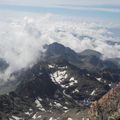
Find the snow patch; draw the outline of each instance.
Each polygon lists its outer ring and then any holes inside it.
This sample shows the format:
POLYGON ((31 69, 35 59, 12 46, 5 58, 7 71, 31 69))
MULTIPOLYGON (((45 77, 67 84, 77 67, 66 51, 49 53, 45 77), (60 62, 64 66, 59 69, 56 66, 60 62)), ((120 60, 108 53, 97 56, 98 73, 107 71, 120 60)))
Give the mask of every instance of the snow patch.
POLYGON ((38 116, 37 117, 37 118, 41 118, 43 116, 40 115, 38 116))
POLYGON ((72 118, 68 118, 67 120, 74 120, 72 118))
POLYGON ((13 119, 17 120, 21 120, 21 118, 16 116, 12 116, 13 119))
POLYGON ((101 82, 101 78, 95 78, 100 82, 101 82))
POLYGON ((54 120, 51 116, 49 120, 54 120))
POLYGON ((90 74, 87 74, 87 76, 90 76, 90 74))
POLYGON ((59 107, 63 107, 62 106, 60 103, 54 102, 55 106, 59 107))
POLYGON ((97 91, 93 90, 90 95, 95 95, 95 92, 97 91))
POLYGON ((74 77, 72 77, 71 76, 70 81, 74 81, 74 77))
POLYGON ((32 118, 35 119, 37 118, 36 114, 34 114, 32 118))
POLYGON ((29 112, 25 112, 25 114, 30 116, 32 114, 29 112))
POLYGON ((56 82, 60 84, 66 79, 67 79, 68 75, 67 76, 67 71, 65 70, 61 71, 59 70, 55 72, 56 73, 51 74, 51 78, 53 82, 56 82))
POLYGON ((48 65, 49 68, 54 68, 56 66, 52 65, 48 65))
POLYGON ((67 69, 67 66, 59 66, 58 69, 62 70, 67 69))
POLYGON ((72 92, 75 93, 79 93, 79 91, 80 90, 76 89, 72 92))
POLYGON ((38 99, 35 100, 36 106, 38 108, 40 109, 38 110, 44 111, 45 111, 45 110, 42 105, 38 99))
POLYGON ((67 110, 69 109, 65 106, 64 105, 63 109, 67 110))
POLYGON ((77 79, 76 81, 74 77, 71 77, 69 81, 70 81, 69 85, 72 86, 77 83, 78 83, 77 79))

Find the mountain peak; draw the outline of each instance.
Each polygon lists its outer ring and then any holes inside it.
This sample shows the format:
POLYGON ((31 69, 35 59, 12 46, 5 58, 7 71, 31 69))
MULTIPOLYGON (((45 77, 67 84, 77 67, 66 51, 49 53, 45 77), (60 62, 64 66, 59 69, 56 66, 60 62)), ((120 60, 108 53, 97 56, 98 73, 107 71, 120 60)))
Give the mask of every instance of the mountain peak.
POLYGON ((66 54, 70 52, 75 53, 73 50, 68 47, 66 47, 63 45, 59 43, 55 42, 51 44, 46 46, 47 49, 47 53, 52 54, 56 54, 61 55, 66 54))
POLYGON ((100 52, 94 50, 88 49, 85 50, 80 53, 80 55, 85 56, 95 56, 100 58, 102 55, 100 52))

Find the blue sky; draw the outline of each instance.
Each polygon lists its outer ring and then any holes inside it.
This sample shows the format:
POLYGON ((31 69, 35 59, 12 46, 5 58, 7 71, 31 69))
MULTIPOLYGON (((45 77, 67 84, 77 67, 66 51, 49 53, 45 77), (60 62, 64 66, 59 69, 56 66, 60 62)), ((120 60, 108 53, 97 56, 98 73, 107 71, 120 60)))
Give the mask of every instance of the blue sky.
POLYGON ((84 0, 59 0, 61 1, 55 0, 36 0, 38 1, 32 0, 19 0, 21 1, 15 0, 0 0, 0 10, 2 10, 7 11, 5 10, 12 11, 24 12, 39 13, 50 13, 62 15, 67 16, 74 16, 83 18, 92 19, 106 20, 110 21, 119 22, 120 18, 120 0, 84 0))

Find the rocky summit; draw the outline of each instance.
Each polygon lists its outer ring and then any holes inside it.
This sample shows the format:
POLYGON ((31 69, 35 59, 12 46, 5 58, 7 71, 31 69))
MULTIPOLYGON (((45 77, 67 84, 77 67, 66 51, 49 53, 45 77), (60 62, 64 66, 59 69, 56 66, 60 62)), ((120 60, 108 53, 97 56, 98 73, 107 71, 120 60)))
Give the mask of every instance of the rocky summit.
MULTIPOLYGON (((45 45, 45 52, 42 59, 38 60, 34 65, 32 65, 25 69, 20 70, 11 74, 11 77, 14 77, 14 80, 9 80, 0 86, 0 120, 120 120, 120 93, 119 95, 120 87, 120 66, 118 58, 112 59, 108 59, 102 60, 102 54, 96 51, 90 50, 86 50, 80 53, 77 53, 70 48, 66 47, 58 43, 54 43, 49 45, 45 45)), ((9 66, 6 62, 1 59, 0 62, 0 71, 4 71, 9 66)))

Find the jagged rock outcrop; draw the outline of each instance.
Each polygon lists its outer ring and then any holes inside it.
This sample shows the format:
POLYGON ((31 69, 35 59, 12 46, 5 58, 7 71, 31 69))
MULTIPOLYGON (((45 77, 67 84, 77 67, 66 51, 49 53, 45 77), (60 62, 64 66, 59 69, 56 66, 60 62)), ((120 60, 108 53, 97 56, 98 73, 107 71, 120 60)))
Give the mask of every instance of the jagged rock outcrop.
POLYGON ((92 103, 91 107, 90 105, 90 110, 88 111, 89 117, 92 120, 119 120, 120 118, 120 83, 118 84, 114 87, 99 100, 92 103))

